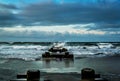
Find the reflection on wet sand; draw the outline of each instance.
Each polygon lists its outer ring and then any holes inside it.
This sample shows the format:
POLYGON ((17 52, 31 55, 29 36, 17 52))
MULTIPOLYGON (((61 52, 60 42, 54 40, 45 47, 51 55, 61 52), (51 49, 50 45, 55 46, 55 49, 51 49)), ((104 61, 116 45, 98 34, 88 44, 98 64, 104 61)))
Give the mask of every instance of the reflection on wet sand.
POLYGON ((56 67, 61 65, 61 67, 70 68, 68 67, 73 67, 74 65, 74 60, 72 59, 43 59, 43 67, 46 68, 51 68, 55 67, 58 68, 56 67), (53 67, 53 65, 54 65, 54 66, 53 67))
POLYGON ((74 60, 66 60, 64 61, 65 65, 66 68, 75 66, 72 64, 74 64, 74 60))

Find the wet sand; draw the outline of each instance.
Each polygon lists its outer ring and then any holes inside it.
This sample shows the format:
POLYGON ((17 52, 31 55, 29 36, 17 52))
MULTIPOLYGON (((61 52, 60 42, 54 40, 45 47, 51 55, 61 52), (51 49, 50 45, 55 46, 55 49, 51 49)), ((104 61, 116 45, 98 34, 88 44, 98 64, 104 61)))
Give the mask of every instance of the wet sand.
POLYGON ((87 67, 95 69, 96 73, 100 73, 102 76, 103 77, 109 79, 109 81, 119 81, 120 79, 120 69, 119 71, 120 65, 120 57, 118 56, 111 57, 113 56, 109 57, 89 58, 75 59, 73 60, 75 61, 61 60, 51 60, 45 61, 41 60, 37 61, 28 61, 12 59, 0 59, 0 81, 10 81, 10 79, 15 79, 17 74, 20 73, 25 73, 27 70, 32 69, 36 69, 41 71, 41 77, 45 79, 53 79, 55 81, 78 81, 80 80, 80 76, 81 70, 82 69, 87 67), (61 77, 63 78, 60 78, 61 77))

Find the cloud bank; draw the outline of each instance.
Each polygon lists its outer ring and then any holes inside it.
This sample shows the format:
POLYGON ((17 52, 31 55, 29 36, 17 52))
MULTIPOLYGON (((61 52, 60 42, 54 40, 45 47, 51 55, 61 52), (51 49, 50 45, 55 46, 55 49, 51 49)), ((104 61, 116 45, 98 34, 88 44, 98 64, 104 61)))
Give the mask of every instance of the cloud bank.
MULTIPOLYGON (((71 37, 71 36, 76 38, 80 36, 86 36, 87 39, 88 35, 93 35, 94 39, 95 37, 99 38, 99 36, 101 36, 109 38, 114 38, 117 40, 119 40, 120 39, 119 35, 120 29, 120 5, 120 1, 118 0, 68 0, 38 0, 34 1, 36 2, 32 1, 29 3, 26 2, 28 1, 22 1, 21 4, 23 5, 19 6, 16 3, 12 4, 0 3, 0 36, 3 37, 28 37, 38 37, 42 39, 42 38, 49 37, 50 39, 50 35, 55 37, 62 36, 62 37, 66 36, 71 37), (23 33, 27 34, 25 35, 21 34, 23 33), (6 34, 6 32, 8 33, 10 34, 6 34), (110 35, 114 35, 114 37, 112 36, 110 35)), ((79 38, 78 42, 80 40, 79 38)))

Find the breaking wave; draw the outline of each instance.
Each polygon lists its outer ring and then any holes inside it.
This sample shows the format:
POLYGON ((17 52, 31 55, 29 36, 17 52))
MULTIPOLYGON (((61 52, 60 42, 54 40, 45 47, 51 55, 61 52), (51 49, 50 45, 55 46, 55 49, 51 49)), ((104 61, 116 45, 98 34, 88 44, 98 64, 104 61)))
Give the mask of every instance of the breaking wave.
MULTIPOLYGON (((42 54, 43 53, 48 50, 51 45, 37 45, 31 44, 33 45, 29 44, 20 44, 22 45, 17 44, 13 45, 9 44, 1 44, 0 47, 0 58, 11 59, 16 59, 31 60, 35 60, 36 58, 40 58, 42 54)), ((120 46, 118 45, 119 46, 114 46, 110 43, 109 43, 110 45, 105 44, 107 43, 103 44, 102 45, 101 47, 97 44, 88 45, 84 44, 85 45, 81 44, 71 44, 73 45, 69 44, 61 43, 60 45, 64 46, 66 48, 71 52, 74 54, 75 58, 80 57, 96 57, 111 56, 117 56, 115 55, 119 56, 120 54, 120 46)))

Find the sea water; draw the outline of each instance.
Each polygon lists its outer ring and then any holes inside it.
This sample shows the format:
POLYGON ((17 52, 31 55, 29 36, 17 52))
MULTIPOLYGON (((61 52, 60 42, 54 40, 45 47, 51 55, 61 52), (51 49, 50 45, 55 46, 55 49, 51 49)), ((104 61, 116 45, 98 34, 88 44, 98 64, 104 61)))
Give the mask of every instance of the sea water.
POLYGON ((42 60, 41 55, 50 48, 54 43, 14 43, 0 43, 0 81, 8 81, 13 78, 15 78, 18 73, 25 73, 27 70, 32 69, 38 69, 42 72, 53 73, 80 73, 80 70, 87 67, 95 69, 97 73, 103 74, 102 75, 102 76, 111 80, 112 81, 119 81, 120 79, 120 69, 119 71, 120 65, 120 43, 109 43, 109 45, 105 45, 106 43, 102 46, 98 46, 99 43, 60 43, 59 45, 63 46, 68 49, 68 51, 74 54, 74 60, 62 60, 58 59, 52 60, 42 60), (39 58, 41 59, 36 61, 35 60, 39 58), (112 46, 110 45, 112 44, 112 46))
MULTIPOLYGON (((0 58, 12 59, 16 59, 31 60, 35 60, 36 58, 41 57, 43 53, 49 49, 52 44, 45 45, 41 44, 43 45, 39 44, 37 45, 32 43, 28 44, 2 44, 1 42, 0 47, 0 58)), ((112 47, 110 47, 106 45, 106 47, 99 48, 99 46, 95 43, 91 45, 84 44, 84 45, 80 43, 79 45, 79 42, 76 46, 73 42, 71 46, 71 44, 64 43, 60 44, 62 43, 59 44, 62 45, 66 48, 71 52, 73 53, 75 57, 82 57, 80 56, 89 57, 95 57, 110 56, 119 55, 120 53, 120 46, 114 46, 114 48, 112 47)), ((109 44, 111 44, 110 42, 109 44)))

